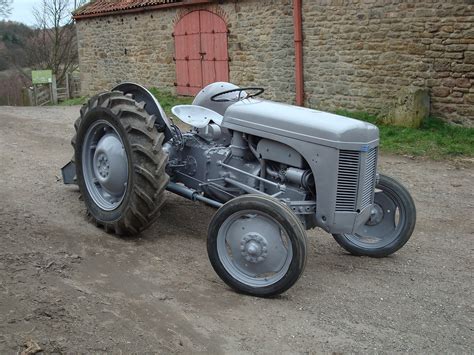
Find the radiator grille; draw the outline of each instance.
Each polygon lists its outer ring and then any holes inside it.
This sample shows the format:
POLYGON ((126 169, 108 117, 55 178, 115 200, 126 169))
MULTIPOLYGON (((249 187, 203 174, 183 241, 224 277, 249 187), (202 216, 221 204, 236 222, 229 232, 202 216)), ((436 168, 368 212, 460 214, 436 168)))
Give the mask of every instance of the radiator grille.
POLYGON ((364 178, 362 189, 361 210, 373 203, 374 193, 374 189, 376 173, 377 148, 373 148, 367 153, 364 178))
POLYGON ((336 211, 354 211, 356 207, 358 183, 359 177, 360 153, 357 151, 341 150, 339 154, 338 176, 337 181, 336 211))

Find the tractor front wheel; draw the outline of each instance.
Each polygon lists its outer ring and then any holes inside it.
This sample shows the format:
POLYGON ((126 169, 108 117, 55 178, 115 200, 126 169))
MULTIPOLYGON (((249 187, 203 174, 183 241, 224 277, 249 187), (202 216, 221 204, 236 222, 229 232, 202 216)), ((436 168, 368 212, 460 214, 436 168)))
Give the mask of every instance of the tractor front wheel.
POLYGON ((214 269, 223 281, 237 291, 255 296, 266 297, 277 295, 289 289, 300 277, 304 269, 306 261, 306 232, 301 222, 291 209, 276 199, 270 196, 249 194, 235 198, 223 205, 214 216, 209 226, 207 246, 209 258, 214 269))
POLYGON ((416 222, 416 210, 414 202, 409 192, 403 185, 393 178, 384 175, 380 175, 380 179, 376 186, 373 209, 370 219, 353 234, 333 234, 336 241, 346 250, 352 254, 358 256, 383 257, 392 254, 404 246, 411 236, 414 230, 416 222))
POLYGON ((76 134, 71 141, 75 151, 74 159, 76 167, 77 181, 89 214, 97 225, 103 227, 106 231, 122 235, 132 235, 138 233, 147 227, 157 218, 159 210, 164 201, 164 192, 169 179, 165 171, 167 157, 162 148, 164 134, 159 132, 154 123, 154 117, 146 112, 143 104, 135 102, 131 96, 115 91, 101 94, 94 97, 81 109, 81 115, 75 124, 76 134))

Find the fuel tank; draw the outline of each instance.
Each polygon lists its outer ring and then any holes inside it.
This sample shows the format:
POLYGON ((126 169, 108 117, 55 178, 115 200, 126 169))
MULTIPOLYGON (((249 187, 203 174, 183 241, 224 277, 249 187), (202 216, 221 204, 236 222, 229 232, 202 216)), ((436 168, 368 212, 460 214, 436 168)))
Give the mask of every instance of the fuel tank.
POLYGON ((375 125, 365 122, 326 112, 264 100, 246 99, 235 103, 228 107, 224 115, 222 126, 226 128, 239 130, 250 134, 259 135, 259 131, 286 137, 337 148, 343 148, 347 145, 370 148, 378 144, 379 136, 379 130, 375 125))

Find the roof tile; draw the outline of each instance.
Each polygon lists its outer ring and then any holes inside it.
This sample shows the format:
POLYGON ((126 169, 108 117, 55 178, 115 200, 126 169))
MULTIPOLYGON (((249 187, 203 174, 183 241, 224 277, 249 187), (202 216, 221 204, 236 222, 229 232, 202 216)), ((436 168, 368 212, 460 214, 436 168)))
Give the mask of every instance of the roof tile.
POLYGON ((96 14, 98 16, 103 14, 116 12, 126 10, 146 7, 159 5, 163 4, 178 3, 182 2, 182 0, 98 0, 92 1, 77 9, 73 14, 73 18, 79 18, 83 16, 88 16, 96 14))

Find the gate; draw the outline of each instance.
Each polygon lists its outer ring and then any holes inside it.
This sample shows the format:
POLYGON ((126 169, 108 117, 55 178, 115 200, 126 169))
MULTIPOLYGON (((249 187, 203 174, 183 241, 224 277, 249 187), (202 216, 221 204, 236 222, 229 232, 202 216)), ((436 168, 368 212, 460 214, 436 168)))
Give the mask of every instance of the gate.
POLYGON ((227 43, 227 27, 223 19, 217 15, 207 10, 198 10, 190 13, 181 18, 176 24, 174 29, 176 72, 176 79, 177 93, 181 95, 195 95, 205 86, 216 81, 229 81, 229 73, 227 43))

